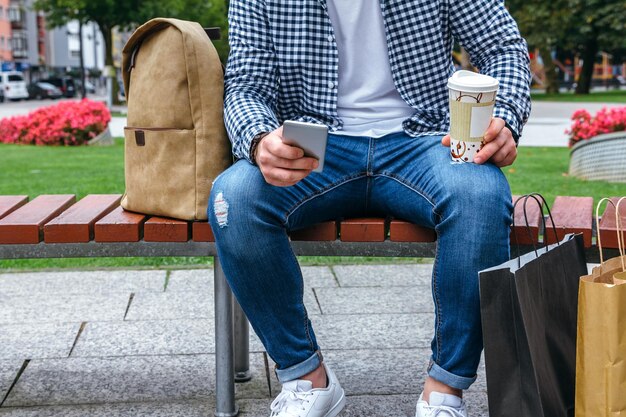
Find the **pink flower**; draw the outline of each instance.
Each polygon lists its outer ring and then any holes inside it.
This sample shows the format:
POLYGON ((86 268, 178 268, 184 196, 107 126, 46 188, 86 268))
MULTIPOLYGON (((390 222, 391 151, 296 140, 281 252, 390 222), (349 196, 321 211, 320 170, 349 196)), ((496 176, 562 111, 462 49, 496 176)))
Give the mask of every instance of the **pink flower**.
POLYGON ((579 141, 589 139, 600 134, 626 130, 626 107, 607 109, 603 108, 597 112, 595 116, 591 116, 586 110, 582 109, 576 110, 572 116, 572 122, 571 128, 564 132, 570 136, 569 146, 571 147, 579 141))
POLYGON ((85 99, 78 102, 72 101, 62 102, 58 104, 38 109, 25 116, 16 116, 0 120, 0 143, 28 144, 41 145, 82 145, 105 130, 111 118, 110 113, 104 103, 85 99))

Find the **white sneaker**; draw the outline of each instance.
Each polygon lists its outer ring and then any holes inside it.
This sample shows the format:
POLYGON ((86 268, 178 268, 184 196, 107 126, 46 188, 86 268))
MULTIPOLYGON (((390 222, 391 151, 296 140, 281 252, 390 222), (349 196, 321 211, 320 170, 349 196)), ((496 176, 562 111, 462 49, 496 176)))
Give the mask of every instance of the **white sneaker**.
POLYGON ((454 395, 435 392, 431 392, 428 403, 423 399, 421 394, 416 407, 416 417, 467 417, 467 413, 464 400, 454 395))
POLYGON ((275 399, 271 405, 271 413, 270 417, 334 417, 338 415, 345 406, 345 396, 344 391, 338 382, 334 373, 324 364, 328 380, 328 387, 321 389, 313 389, 311 381, 305 380, 296 380, 287 382, 283 384, 281 393, 275 399))

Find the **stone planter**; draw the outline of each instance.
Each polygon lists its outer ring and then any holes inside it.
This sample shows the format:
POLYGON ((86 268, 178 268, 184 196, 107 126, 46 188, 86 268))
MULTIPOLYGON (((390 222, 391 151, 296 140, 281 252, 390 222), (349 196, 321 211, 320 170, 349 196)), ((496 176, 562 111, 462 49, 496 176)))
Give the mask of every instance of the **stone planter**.
POLYGON ((107 128, 101 133, 92 139, 87 142, 87 145, 106 146, 115 144, 109 128, 107 125, 107 128))
POLYGON ((626 131, 598 135, 588 140, 581 140, 572 147, 570 155, 569 175, 588 180, 602 180, 612 182, 626 182, 626 131))

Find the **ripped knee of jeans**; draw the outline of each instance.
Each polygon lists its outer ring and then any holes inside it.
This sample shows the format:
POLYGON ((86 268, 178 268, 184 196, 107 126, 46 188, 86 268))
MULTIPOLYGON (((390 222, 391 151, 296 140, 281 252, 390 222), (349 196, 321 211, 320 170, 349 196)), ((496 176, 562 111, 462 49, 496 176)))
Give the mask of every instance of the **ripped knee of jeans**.
POLYGON ((215 196, 214 201, 214 213, 218 224, 220 228, 224 228, 224 227, 228 226, 228 215, 229 205, 224 197, 223 192, 219 191, 215 196))

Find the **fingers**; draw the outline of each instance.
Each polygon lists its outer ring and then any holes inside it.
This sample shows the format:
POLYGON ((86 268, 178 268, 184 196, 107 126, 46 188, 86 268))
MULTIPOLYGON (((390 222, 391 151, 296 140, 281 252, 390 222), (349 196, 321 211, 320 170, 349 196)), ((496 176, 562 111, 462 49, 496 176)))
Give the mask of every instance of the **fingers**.
POLYGON ((497 166, 500 167, 507 166, 513 163, 517 155, 517 150, 514 139, 508 130, 503 130, 497 137, 490 142, 486 143, 474 159, 474 163, 481 164, 489 160, 497 166))
POLYGON ((505 128, 505 121, 500 118, 493 118, 483 138, 484 145, 474 159, 474 163, 481 164, 489 160, 498 167, 502 167, 510 165, 514 162, 517 156, 517 148, 514 140, 512 134, 509 129, 505 128))
POLYGON ((285 187, 293 185, 297 183, 310 174, 312 170, 296 170, 274 167, 266 170, 268 171, 262 170, 262 172, 267 183, 275 186, 285 187))
POLYGON ((304 157, 304 151, 300 148, 285 144, 279 136, 271 133, 261 140, 258 146, 256 161, 259 167, 292 169, 311 170, 317 168, 319 162, 314 158, 308 157, 304 157))
POLYGON ((449 147, 450 145, 450 141, 451 139, 450 135, 445 135, 442 139, 442 141, 441 142, 444 147, 449 147))
POLYGON ((262 140, 262 144, 264 141, 264 149, 274 156, 285 159, 296 159, 304 157, 304 151, 300 148, 293 146, 288 145, 284 143, 279 135, 271 133, 262 140))
POLYGON ((490 160, 494 164, 499 167, 502 167, 510 165, 514 162, 517 156, 517 149, 514 145, 510 147, 509 143, 504 146, 494 153, 490 160))
POLYGON ((491 142, 496 139, 505 126, 505 121, 500 118, 492 118, 491 122, 488 128, 483 137, 485 143, 491 142))
POLYGON ((295 184, 310 174, 312 170, 318 168, 319 162, 314 158, 304 157, 304 151, 300 148, 285 144, 282 140, 282 127, 264 137, 258 144, 255 156, 255 160, 261 171, 267 183, 276 186, 290 186, 295 184))
POLYGON ((256 162, 261 166, 265 166, 278 167, 286 169, 305 170, 312 170, 318 167, 319 163, 315 158, 307 157, 302 157, 297 159, 283 158, 269 152, 264 152, 258 155, 256 162))

